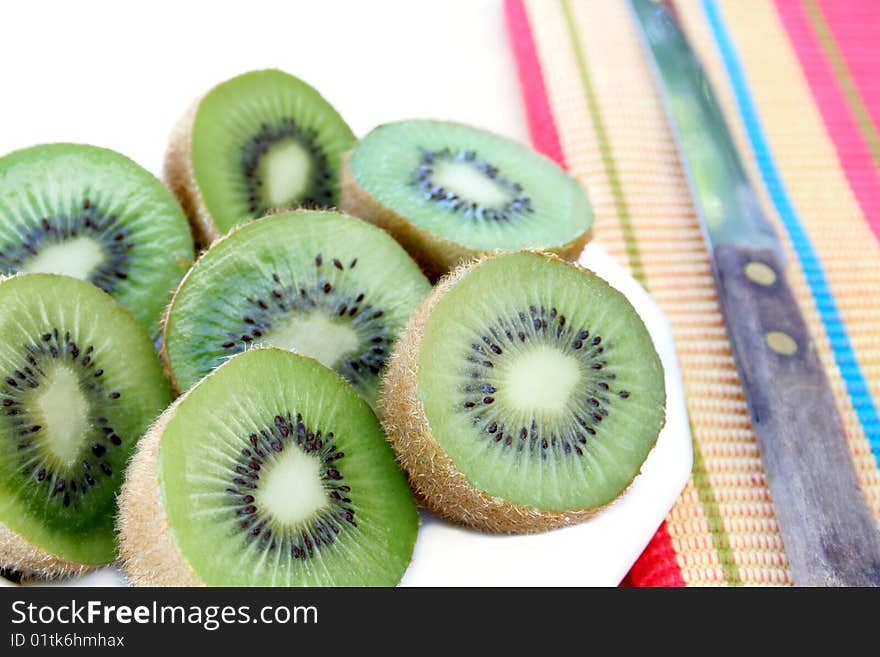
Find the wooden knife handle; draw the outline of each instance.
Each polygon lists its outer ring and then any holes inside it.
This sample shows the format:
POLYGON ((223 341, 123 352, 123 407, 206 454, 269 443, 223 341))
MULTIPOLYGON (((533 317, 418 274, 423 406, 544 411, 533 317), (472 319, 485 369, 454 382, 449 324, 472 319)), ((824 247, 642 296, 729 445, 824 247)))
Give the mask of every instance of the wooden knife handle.
POLYGON ((725 245, 714 248, 716 280, 722 309, 740 377, 747 398, 777 519, 796 586, 880 586, 880 531, 858 485, 843 428, 825 373, 797 304, 785 280, 782 268, 771 250, 725 245))

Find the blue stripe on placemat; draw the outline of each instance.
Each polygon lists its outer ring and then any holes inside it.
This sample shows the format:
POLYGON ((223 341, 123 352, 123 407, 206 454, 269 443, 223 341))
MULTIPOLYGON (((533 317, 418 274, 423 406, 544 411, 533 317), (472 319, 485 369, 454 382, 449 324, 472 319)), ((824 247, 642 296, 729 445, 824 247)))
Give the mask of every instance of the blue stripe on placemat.
POLYGON ((844 324, 829 286, 821 263, 786 191, 769 146, 747 83, 746 77, 731 37, 725 25, 716 0, 703 0, 703 6, 737 101, 738 108, 765 185, 791 240, 800 262, 830 343, 834 357, 844 381, 853 406, 879 467, 880 463, 880 419, 865 378, 857 361, 844 324))

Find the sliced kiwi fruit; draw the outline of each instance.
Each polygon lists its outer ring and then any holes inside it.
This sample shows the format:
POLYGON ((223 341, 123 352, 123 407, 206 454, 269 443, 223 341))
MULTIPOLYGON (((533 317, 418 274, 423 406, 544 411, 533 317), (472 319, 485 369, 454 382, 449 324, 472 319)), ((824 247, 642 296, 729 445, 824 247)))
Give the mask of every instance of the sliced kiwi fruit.
POLYGON ((46 274, 19 274, 0 281, 0 565, 29 575, 48 576, 79 574, 90 566, 111 562, 115 554, 114 530, 115 500, 129 456, 140 436, 171 401, 171 391, 146 330, 111 297, 89 283, 65 276, 46 274))
POLYGON ((526 147, 492 133, 462 124, 429 120, 411 120, 378 126, 356 145, 348 157, 343 172, 341 208, 389 230, 433 278, 445 273, 458 263, 487 251, 538 248, 568 256, 577 256, 587 239, 592 222, 592 211, 585 189, 553 162, 526 147))
POLYGON ((398 333, 422 298, 430 292, 430 284, 406 252, 384 231, 353 217, 330 211, 299 210, 267 216, 239 227, 217 242, 199 259, 177 290, 166 314, 162 354, 176 389, 184 391, 230 356, 254 346, 267 345, 293 350, 312 357, 343 374, 370 403, 374 403, 380 375, 398 333))
POLYGON ((420 305, 401 336, 383 380, 380 402, 385 428, 418 498, 432 511, 453 520, 493 532, 527 533, 562 526, 584 519, 619 496, 636 476, 665 423, 665 390, 663 368, 645 326, 626 298, 593 273, 548 254, 520 252, 486 257, 454 271, 420 305))
POLYGON ((300 207, 332 207, 338 205, 338 184, 341 155, 351 147, 355 139, 352 131, 335 109, 313 88, 302 80, 278 70, 261 70, 246 73, 219 84, 196 102, 182 119, 173 136, 166 160, 166 178, 186 209, 201 242, 208 244, 238 223, 262 216, 272 210, 300 207))
POLYGON ((126 157, 113 151, 93 146, 74 144, 47 144, 16 151, 0 158, 0 273, 37 272, 63 274, 89 281, 108 292, 132 313, 146 329, 155 335, 162 309, 193 259, 193 242, 185 217, 170 191, 154 176, 126 157))
POLYGON ((261 348, 236 355, 197 384, 167 410, 141 442, 129 468, 120 498, 120 552, 129 581, 135 585, 300 586, 390 586, 398 583, 412 556, 419 518, 411 493, 373 412, 352 387, 337 374, 312 359, 275 348, 261 348))

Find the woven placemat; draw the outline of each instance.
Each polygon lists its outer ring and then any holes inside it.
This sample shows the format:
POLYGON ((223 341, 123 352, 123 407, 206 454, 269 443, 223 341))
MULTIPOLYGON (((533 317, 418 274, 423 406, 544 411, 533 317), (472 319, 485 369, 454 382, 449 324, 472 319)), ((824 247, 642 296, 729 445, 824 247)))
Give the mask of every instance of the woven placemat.
MULTIPOLYGON (((535 146, 564 166, 588 188, 596 213, 595 238, 639 279, 664 309, 674 330, 694 440, 694 469, 690 482, 627 579, 634 585, 788 585, 791 579, 750 420, 716 298, 708 256, 665 115, 626 4, 621 0, 507 0, 505 10, 535 146)), ((876 126, 880 111, 880 59, 870 56, 880 25, 880 15, 867 9, 871 1, 678 0, 673 5, 713 84, 750 177, 783 242, 788 260, 787 275, 820 353, 843 421, 860 484, 871 509, 880 520, 880 424, 877 410, 880 397, 880 140, 876 126)))

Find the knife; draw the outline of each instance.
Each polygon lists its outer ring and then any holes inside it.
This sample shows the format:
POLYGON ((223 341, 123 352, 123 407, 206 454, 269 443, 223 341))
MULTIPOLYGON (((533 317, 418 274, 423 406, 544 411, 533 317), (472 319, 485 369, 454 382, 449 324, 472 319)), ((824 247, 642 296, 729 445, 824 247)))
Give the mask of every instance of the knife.
POLYGON ((751 416, 775 512, 795 586, 880 586, 880 532, 860 490, 845 437, 844 428, 822 365, 798 305, 784 277, 784 251, 749 182, 708 79, 671 10, 655 0, 630 0, 630 6, 664 103, 710 255, 719 302, 751 416))

